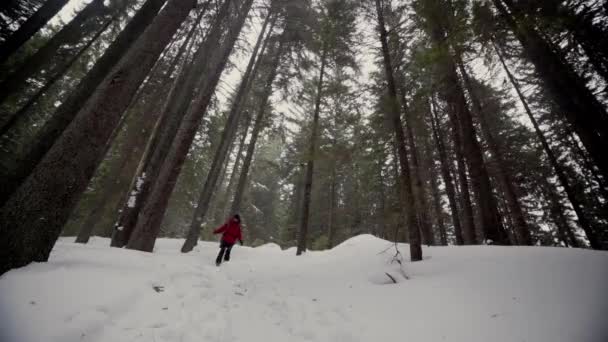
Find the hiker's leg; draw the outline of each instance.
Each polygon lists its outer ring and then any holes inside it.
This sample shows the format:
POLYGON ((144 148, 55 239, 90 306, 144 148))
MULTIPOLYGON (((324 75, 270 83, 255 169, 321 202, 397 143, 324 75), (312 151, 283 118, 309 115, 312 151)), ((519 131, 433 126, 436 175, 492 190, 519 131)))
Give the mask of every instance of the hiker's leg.
POLYGON ((222 243, 220 250, 218 255, 216 259, 216 264, 220 264, 224 255, 225 249, 226 249, 222 243))
POLYGON ((228 245, 226 249, 226 253, 224 257, 225 262, 230 260, 230 253, 233 246, 232 244, 230 245, 228 245))

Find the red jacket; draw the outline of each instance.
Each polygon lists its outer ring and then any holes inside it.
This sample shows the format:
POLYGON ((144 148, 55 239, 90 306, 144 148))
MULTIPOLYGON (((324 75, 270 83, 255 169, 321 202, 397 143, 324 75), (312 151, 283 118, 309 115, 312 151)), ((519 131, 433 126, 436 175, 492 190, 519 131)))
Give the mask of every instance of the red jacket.
POLYGON ((240 223, 235 221, 234 219, 230 219, 230 220, 212 232, 215 234, 223 233, 222 240, 228 243, 234 244, 237 241, 242 240, 242 237, 240 223))

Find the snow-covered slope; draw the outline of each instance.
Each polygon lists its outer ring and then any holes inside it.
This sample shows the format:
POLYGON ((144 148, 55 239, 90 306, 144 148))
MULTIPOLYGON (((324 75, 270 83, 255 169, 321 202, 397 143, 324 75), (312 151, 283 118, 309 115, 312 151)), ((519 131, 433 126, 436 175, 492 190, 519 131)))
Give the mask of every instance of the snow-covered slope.
MULTIPOLYGON (((72 238, 59 240, 48 263, 33 264, 0 276, 0 341, 246 341, 250 342, 323 341, 462 341, 470 342, 503 341, 559 342, 608 341, 608 296, 608 253, 584 250, 530 247, 446 247, 424 248, 425 261, 412 264, 405 261, 403 268, 410 279, 404 278, 397 263, 390 263, 394 253, 389 242, 363 235, 351 239, 330 251, 309 253, 300 257, 275 245, 265 245, 257 248, 235 247, 232 261, 218 268, 213 263, 218 243, 202 242, 191 254, 179 254, 180 240, 160 239, 154 254, 109 248, 107 239, 95 238, 86 246, 74 244, 72 238), (385 272, 399 282, 392 284, 385 272)), ((407 255, 407 245, 400 245, 401 251, 407 255)))

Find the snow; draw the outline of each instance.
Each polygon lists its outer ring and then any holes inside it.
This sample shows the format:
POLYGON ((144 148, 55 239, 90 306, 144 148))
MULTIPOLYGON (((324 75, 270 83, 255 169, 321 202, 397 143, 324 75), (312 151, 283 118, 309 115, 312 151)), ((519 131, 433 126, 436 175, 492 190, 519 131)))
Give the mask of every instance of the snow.
MULTIPOLYGON (((62 238, 55 247, 48 263, 32 264, 0 276, 0 341, 14 342, 45 341, 269 341, 463 341, 472 342, 501 341, 608 341, 606 286, 608 279, 608 252, 558 248, 477 246, 424 248, 425 260, 416 263, 404 262, 403 269, 410 279, 404 279, 398 263, 391 263, 395 251, 389 242, 367 235, 350 238, 330 251, 310 252, 296 258, 294 248, 283 250, 273 243, 254 248, 235 246, 231 261, 218 268, 213 263, 219 245, 215 242, 201 242, 189 255, 178 252, 183 240, 159 238, 154 254, 108 247, 109 239, 92 238, 88 245, 74 244, 72 238, 62 238), (395 285, 385 273, 394 277, 399 282, 395 285)), ((399 245, 401 252, 407 255, 407 245, 399 245)))

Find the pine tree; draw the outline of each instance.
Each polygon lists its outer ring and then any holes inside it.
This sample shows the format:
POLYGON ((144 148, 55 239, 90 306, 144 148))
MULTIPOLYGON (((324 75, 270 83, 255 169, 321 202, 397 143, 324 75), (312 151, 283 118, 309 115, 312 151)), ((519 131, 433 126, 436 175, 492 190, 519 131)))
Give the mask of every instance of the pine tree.
POLYGON ((181 23, 195 5, 194 1, 171 0, 121 61, 104 80, 86 106, 81 109, 76 118, 58 141, 53 146, 28 178, 0 210, 2 254, 0 272, 4 273, 11 268, 22 266, 32 261, 46 261, 62 227, 93 174, 103 155, 108 140, 135 92, 181 23))

